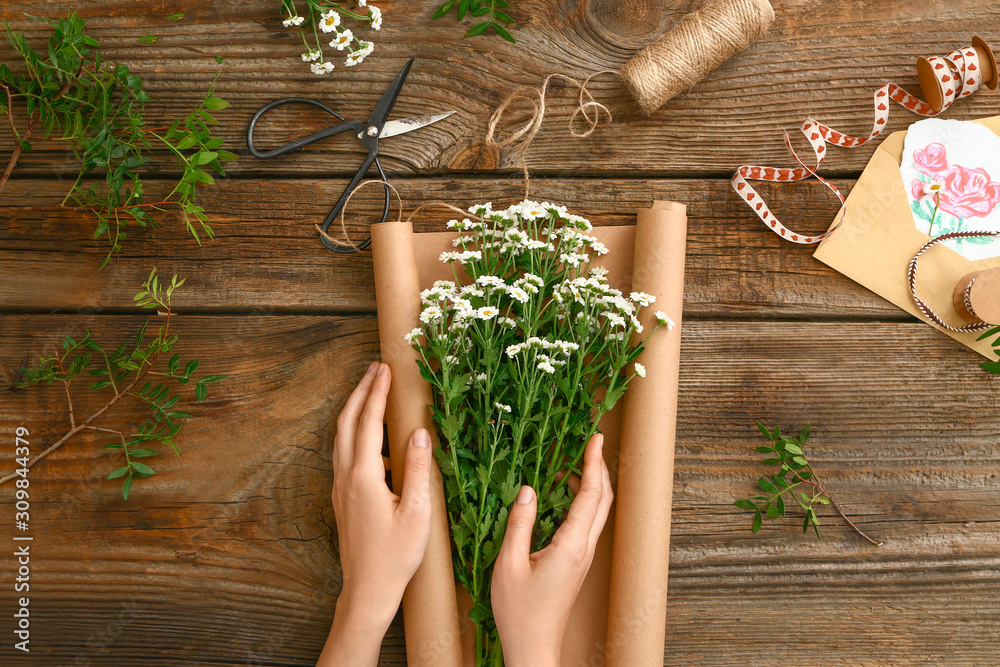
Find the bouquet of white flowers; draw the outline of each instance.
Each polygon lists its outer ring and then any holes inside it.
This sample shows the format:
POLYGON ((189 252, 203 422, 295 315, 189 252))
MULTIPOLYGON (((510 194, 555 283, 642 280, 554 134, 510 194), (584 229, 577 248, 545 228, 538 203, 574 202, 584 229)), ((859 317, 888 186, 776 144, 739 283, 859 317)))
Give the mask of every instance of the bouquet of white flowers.
MULTIPOLYGON (((655 296, 633 291, 628 297, 608 285, 605 268, 590 266, 593 258, 607 253, 607 248, 592 235, 589 221, 553 204, 525 201, 498 212, 489 204, 470 207, 472 217, 447 223, 458 232, 453 251, 444 252, 439 258, 453 267, 455 281, 439 281, 422 292, 421 326, 408 334, 406 339, 419 351, 421 373, 434 389, 434 417, 443 446, 435 451, 445 482, 445 496, 455 550, 453 562, 456 577, 471 594, 474 605, 470 613, 476 628, 477 664, 503 664, 490 602, 491 571, 506 527, 508 510, 522 484, 533 486, 540 502, 532 550, 546 546, 573 500, 568 477, 577 471, 587 441, 597 431, 600 418, 622 397, 630 382, 647 374, 636 360, 653 330, 645 336, 636 313, 655 302, 655 296)), ((657 326, 674 326, 667 314, 656 312, 657 326)))

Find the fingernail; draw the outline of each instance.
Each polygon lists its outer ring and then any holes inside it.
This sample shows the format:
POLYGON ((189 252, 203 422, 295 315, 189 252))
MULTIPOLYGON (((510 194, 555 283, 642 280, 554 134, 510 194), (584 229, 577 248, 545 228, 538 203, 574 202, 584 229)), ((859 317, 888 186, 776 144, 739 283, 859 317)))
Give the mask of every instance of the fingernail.
POLYGON ((418 428, 413 435, 413 446, 421 448, 427 448, 430 444, 430 437, 428 431, 422 428, 418 428))
POLYGON ((600 433, 597 434, 596 446, 599 448, 603 448, 604 440, 604 435, 600 433))
POLYGON ((522 486, 517 496, 516 501, 519 504, 526 504, 530 503, 534 496, 534 490, 529 486, 522 486))
POLYGON ((378 363, 378 368, 376 374, 376 376, 380 375, 383 370, 387 367, 387 365, 383 363, 378 363))
POLYGON ((366 375, 370 375, 375 372, 376 368, 379 364, 378 362, 373 362, 369 367, 366 372, 366 375))

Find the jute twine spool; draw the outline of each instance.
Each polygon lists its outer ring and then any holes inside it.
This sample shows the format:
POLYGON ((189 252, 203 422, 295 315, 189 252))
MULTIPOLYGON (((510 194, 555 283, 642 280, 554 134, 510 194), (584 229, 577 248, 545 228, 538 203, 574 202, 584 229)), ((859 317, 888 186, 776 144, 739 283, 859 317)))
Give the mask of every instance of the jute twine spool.
POLYGON ((640 52, 622 67, 619 75, 646 115, 650 115, 676 94, 694 85, 723 62, 743 50, 767 31, 774 19, 774 12, 768 0, 711 0, 697 11, 684 16, 658 40, 640 52))

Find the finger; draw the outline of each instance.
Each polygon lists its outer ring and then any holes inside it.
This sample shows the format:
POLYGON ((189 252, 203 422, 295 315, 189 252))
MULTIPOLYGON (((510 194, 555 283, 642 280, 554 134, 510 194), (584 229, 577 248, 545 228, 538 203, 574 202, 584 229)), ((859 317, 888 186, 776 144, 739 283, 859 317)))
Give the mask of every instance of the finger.
POLYGON ((400 496, 401 500, 400 505, 401 511, 406 515, 408 520, 413 520, 419 517, 429 526, 430 514, 430 501, 429 497, 430 481, 430 471, 432 460, 431 440, 428 431, 422 428, 417 428, 412 434, 407 447, 403 484, 400 496))
POLYGON ((520 490, 510 510, 504 537, 498 555, 498 559, 526 562, 530 553, 531 539, 537 512, 537 495, 530 486, 524 485, 520 490))
POLYGON ((556 532, 560 542, 587 542, 601 503, 603 488, 602 470, 603 460, 603 435, 595 434, 586 445, 580 490, 573 501, 564 523, 556 532))
POLYGON ((354 442, 359 419, 375 377, 378 363, 374 362, 369 367, 366 373, 352 392, 340 413, 337 422, 337 432, 334 442, 334 469, 345 469, 353 462, 354 442))
POLYGON ((381 475, 385 474, 381 461, 381 455, 383 440, 383 428, 386 403, 391 381, 391 373, 387 364, 380 364, 372 383, 371 388, 360 417, 354 449, 353 465, 373 471, 381 475))
MULTIPOLYGON (((567 481, 567 485, 572 489, 574 496, 579 493, 580 489, 581 481, 579 476, 569 472, 569 478, 567 481)), ((560 471, 556 474, 555 478, 557 482, 562 480, 567 475, 567 471, 560 471)))
POLYGON ((606 463, 602 458, 601 464, 602 470, 602 492, 601 501, 590 534, 588 542, 588 546, 592 552, 596 547, 609 515, 614 498, 614 494, 610 479, 610 474, 606 463))

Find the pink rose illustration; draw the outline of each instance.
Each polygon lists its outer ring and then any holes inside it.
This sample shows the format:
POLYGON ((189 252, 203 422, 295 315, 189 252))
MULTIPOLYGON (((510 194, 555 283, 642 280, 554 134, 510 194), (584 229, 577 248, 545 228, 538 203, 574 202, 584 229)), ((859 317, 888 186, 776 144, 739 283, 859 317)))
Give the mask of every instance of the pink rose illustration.
POLYGON ((947 169, 946 150, 942 144, 934 142, 930 144, 921 150, 919 149, 914 151, 913 156, 914 168, 918 171, 927 175, 935 175, 947 169))
MULTIPOLYGON (((939 194, 939 208, 959 218, 976 217, 987 217, 1000 202, 1000 183, 992 181, 988 172, 981 168, 968 169, 957 165, 948 169, 940 178, 945 184, 944 190, 939 194)), ((941 155, 943 160, 943 147, 941 155)))

